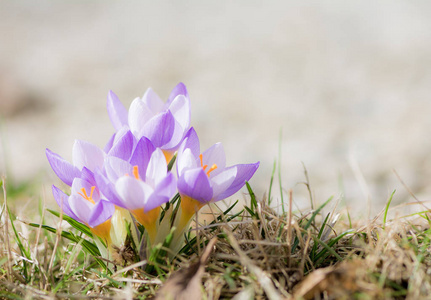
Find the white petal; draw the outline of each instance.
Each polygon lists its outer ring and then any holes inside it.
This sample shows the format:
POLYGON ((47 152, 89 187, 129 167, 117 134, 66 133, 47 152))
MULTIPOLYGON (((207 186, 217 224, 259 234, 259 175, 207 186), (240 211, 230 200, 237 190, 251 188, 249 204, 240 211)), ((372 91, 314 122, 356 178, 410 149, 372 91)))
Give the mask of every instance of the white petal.
POLYGON ((165 145, 164 144, 163 149, 174 149, 173 151, 177 148, 183 139, 185 134, 186 133, 184 128, 175 120, 173 121, 175 122, 174 129, 171 140, 165 145))
POLYGON ((141 138, 138 135, 148 120, 150 120, 154 115, 153 111, 139 98, 135 98, 137 99, 134 99, 130 106, 129 110, 128 119, 129 125, 132 132, 137 138, 141 138))
POLYGON ((188 129, 190 125, 191 113, 190 104, 190 100, 183 95, 177 95, 169 107, 169 109, 173 115, 175 119, 181 126, 184 130, 188 129))
POLYGON ((127 162, 119 158, 111 156, 110 156, 105 159, 105 168, 108 179, 112 182, 116 182, 119 178, 124 176, 127 174, 131 176, 133 176, 133 166, 132 166, 127 162))
POLYGON ((157 93, 154 92, 152 88, 148 88, 143 97, 142 98, 143 103, 152 111, 153 115, 158 113, 163 110, 164 106, 164 103, 157 94, 157 93))
POLYGON ((94 145, 88 142, 80 140, 76 140, 73 146, 72 154, 73 160, 74 165, 81 170, 84 166, 93 172, 94 172, 96 168, 100 168, 103 166, 104 158, 106 154, 101 149, 94 145))
POLYGON ((197 164, 197 158, 193 156, 191 149, 187 148, 183 151, 184 152, 178 153, 177 162, 176 160, 177 168, 177 172, 178 176, 181 176, 185 171, 189 169, 196 168, 200 165, 197 164))
POLYGON ((151 195, 153 193, 153 189, 147 184, 141 181, 136 179, 129 176, 125 176, 118 179, 115 185, 117 192, 121 198, 123 202, 125 207, 130 210, 141 208, 143 208, 151 195))
POLYGON ((221 143, 216 143, 202 153, 203 157, 203 164, 208 166, 206 170, 210 168, 215 164, 217 165, 217 169, 210 173, 214 176, 224 170, 226 164, 225 155, 224 149, 221 143))
POLYGON ((231 184, 234 180, 236 176, 237 172, 237 168, 235 167, 233 168, 227 168, 223 170, 223 171, 216 175, 213 175, 211 172, 210 178, 213 188, 213 196, 214 198, 219 194, 226 190, 231 184))
POLYGON ((69 197, 69 205, 72 211, 80 220, 80 221, 88 224, 92 209, 94 205, 89 201, 83 198, 82 196, 78 195, 73 195, 69 197))
POLYGON ((167 166, 165 157, 161 149, 157 148, 153 153, 151 156, 147 169, 146 176, 146 182, 147 182, 154 187, 166 177, 167 171, 167 166))
POLYGON ((71 189, 71 195, 77 195, 78 193, 82 193, 82 188, 86 188, 85 189, 89 196, 90 195, 91 189, 91 185, 87 181, 80 178, 75 178, 73 181, 71 189))

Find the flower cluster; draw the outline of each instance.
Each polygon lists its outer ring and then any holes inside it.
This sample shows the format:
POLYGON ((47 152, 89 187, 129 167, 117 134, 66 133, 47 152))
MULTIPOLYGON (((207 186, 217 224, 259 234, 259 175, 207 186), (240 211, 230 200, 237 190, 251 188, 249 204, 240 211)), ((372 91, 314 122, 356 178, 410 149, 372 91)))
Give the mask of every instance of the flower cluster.
MULTIPOLYGON (((167 229, 161 229, 160 217, 161 209, 179 192, 181 204, 174 221, 170 225, 178 229, 172 249, 178 249, 182 242, 181 236, 188 227, 192 218, 204 205, 227 198, 236 192, 253 176, 260 163, 242 164, 226 167, 224 150, 219 142, 201 153, 198 136, 190 123, 191 113, 189 96, 184 84, 180 83, 173 89, 166 103, 151 89, 148 89, 142 98, 137 98, 132 102, 128 111, 112 91, 108 93, 107 108, 110 119, 116 131, 103 150, 88 142, 76 140, 72 150, 72 164, 47 148, 46 154, 53 171, 67 185, 71 187, 70 194, 66 194, 56 186, 52 187, 54 197, 64 214, 89 227, 93 235, 100 238, 98 245, 107 249, 103 252, 110 259, 113 249, 124 244, 128 230, 124 229, 125 225, 141 224, 145 229, 149 248, 163 240, 167 229), (176 163, 176 175, 170 170, 174 162, 176 163)), ((136 242, 141 242, 135 231, 136 242)))

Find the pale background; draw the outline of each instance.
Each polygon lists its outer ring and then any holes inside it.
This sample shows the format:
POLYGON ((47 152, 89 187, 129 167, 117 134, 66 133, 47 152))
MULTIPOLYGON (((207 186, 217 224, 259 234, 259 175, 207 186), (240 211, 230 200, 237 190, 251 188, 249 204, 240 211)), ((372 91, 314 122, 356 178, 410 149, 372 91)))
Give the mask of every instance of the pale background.
MULTIPOLYGON (((70 160, 73 141, 77 138, 90 141, 102 147, 113 132, 106 110, 106 95, 111 88, 127 106, 150 86, 165 100, 178 81, 186 83, 192 102, 192 122, 205 148, 219 141, 223 142, 229 164, 261 161, 261 166, 251 183, 259 197, 267 192, 273 163, 278 154, 279 131, 282 127, 282 179, 285 190, 293 188, 295 203, 308 206, 306 190, 299 182, 304 180, 301 161, 307 166, 316 200, 322 201, 333 195, 337 198, 342 192, 354 210, 365 211, 368 194, 375 211, 379 211, 391 191, 397 189, 394 202, 400 203, 412 200, 391 170, 395 169, 422 201, 431 199, 431 4, 427 1, 339 1, 178 1, 174 2, 134 1, 0 1, 0 104, 1 124, 0 173, 7 173, 9 180, 18 181, 41 179, 48 192, 51 184, 58 183, 45 158, 46 147, 70 160)), ((274 196, 280 198, 277 186, 274 196)))

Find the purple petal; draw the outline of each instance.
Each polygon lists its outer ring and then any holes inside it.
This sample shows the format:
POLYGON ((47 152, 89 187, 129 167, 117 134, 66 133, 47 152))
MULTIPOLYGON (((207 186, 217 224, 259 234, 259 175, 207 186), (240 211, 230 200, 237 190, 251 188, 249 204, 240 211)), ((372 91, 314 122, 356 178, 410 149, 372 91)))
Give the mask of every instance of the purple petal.
POLYGON ((111 91, 109 91, 107 101, 107 108, 109 116, 114 127, 117 131, 123 126, 128 124, 128 114, 127 110, 115 94, 111 91))
POLYGON ((69 198, 69 196, 60 190, 60 189, 53 185, 52 188, 53 195, 57 203, 64 213, 70 217, 76 220, 78 220, 78 218, 72 211, 69 206, 68 200, 69 198))
POLYGON ((149 139, 145 138, 147 137, 142 137, 137 144, 135 149, 130 160, 130 164, 133 166, 138 166, 139 173, 140 177, 144 180, 146 176, 146 172, 148 164, 152 154, 155 150, 156 149, 149 139))
POLYGON ((169 202, 170 198, 163 195, 159 195, 153 192, 147 201, 144 206, 144 211, 147 212, 168 202, 169 202))
POLYGON ((134 143, 134 138, 132 132, 129 130, 121 136, 118 141, 116 141, 110 150, 108 154, 108 155, 113 156, 120 158, 124 160, 129 160, 130 157, 133 149, 134 143))
POLYGON ((115 182, 121 177, 125 176, 126 174, 132 176, 133 174, 133 166, 129 163, 128 162, 116 157, 110 156, 108 156, 105 160, 105 169, 107 177, 111 182, 115 182))
POLYGON ((114 183, 108 180, 105 176, 100 173, 102 172, 96 172, 95 175, 95 179, 98 187, 104 198, 105 198, 110 202, 118 206, 125 208, 125 206, 122 201, 119 197, 116 191, 114 183))
POLYGON ((169 143, 172 138, 174 131, 175 121, 170 111, 165 111, 167 112, 161 113, 154 117, 146 123, 141 132, 141 136, 145 136, 152 142, 154 146, 162 148, 165 145, 169 143))
POLYGON ((183 83, 180 82, 180 83, 175 86, 171 92, 168 99, 167 103, 169 104, 179 95, 183 95, 187 98, 189 98, 189 96, 186 87, 183 83))
POLYGON ((70 208, 77 217, 77 221, 78 220, 83 223, 88 224, 93 206, 95 205, 81 196, 79 195, 71 195, 69 198, 69 204, 70 208))
POLYGON ((68 162, 62 158, 62 157, 46 148, 46 155, 49 162, 53 170, 58 177, 65 183, 70 186, 71 186, 74 178, 76 177, 80 177, 81 173, 79 169, 68 162))
POLYGON ((183 140, 185 133, 186 133, 184 128, 175 120, 174 123, 174 129, 172 135, 172 136, 169 142, 163 146, 164 150, 169 150, 175 152, 175 151, 180 145, 183 140))
POLYGON ((165 178, 156 186, 155 191, 158 195, 161 195, 169 198, 169 199, 173 197, 176 192, 177 184, 177 182, 175 177, 170 171, 165 178))
POLYGON ((104 150, 105 153, 108 153, 111 149, 113 145, 116 135, 117 134, 113 134, 105 146, 103 150, 104 150))
POLYGON ((231 186, 237 175, 237 167, 235 166, 233 167, 225 168, 223 171, 216 175, 213 175, 214 172, 211 172, 210 179, 213 189, 213 198, 215 198, 226 190, 231 186))
POLYGON ((194 156, 198 158, 200 154, 200 146, 199 139, 196 132, 193 127, 191 127, 186 134, 184 138, 184 140, 178 152, 181 152, 185 150, 183 149, 189 148, 194 156))
POLYGON ((100 201, 95 204, 93 208, 89 217, 88 224, 89 226, 94 227, 101 224, 107 220, 111 218, 115 210, 115 206, 111 203, 103 199, 100 200, 100 201))
POLYGON ((94 173, 85 167, 82 170, 80 178, 89 182, 91 186, 96 186, 96 182, 94 177, 94 173))
POLYGON ((205 173, 202 168, 198 168, 186 171, 178 180, 177 184, 179 193, 188 196, 202 203, 206 203, 212 200, 213 195, 213 191, 209 181, 208 177, 205 173))
POLYGON ((77 168, 81 169, 85 167, 94 172, 95 168, 101 168, 103 165, 105 153, 101 149, 94 145, 88 142, 80 140, 76 140, 73 146, 72 155, 74 164, 77 168))
POLYGON ((237 174, 235 179, 229 187, 223 192, 217 195, 214 195, 214 201, 218 201, 226 198, 232 195, 242 188, 245 184, 246 181, 249 181, 256 171, 259 166, 259 162, 258 162, 254 164, 241 164, 230 167, 231 168, 236 167, 237 169, 237 174))
POLYGON ((100 198, 100 194, 98 189, 94 187, 93 193, 91 196, 91 191, 94 185, 93 185, 89 182, 80 178, 75 178, 72 184, 71 195, 77 195, 81 196, 83 193, 82 189, 85 189, 86 194, 93 199, 93 201, 97 202, 100 198))

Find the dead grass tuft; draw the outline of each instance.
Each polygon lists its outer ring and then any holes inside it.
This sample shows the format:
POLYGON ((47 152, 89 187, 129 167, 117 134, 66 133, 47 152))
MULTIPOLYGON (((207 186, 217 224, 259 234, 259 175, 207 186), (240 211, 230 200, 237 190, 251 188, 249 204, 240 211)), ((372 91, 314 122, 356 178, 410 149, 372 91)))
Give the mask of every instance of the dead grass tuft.
MULTIPOLYGON (((427 210, 409 217, 387 220, 387 209, 370 221, 353 220, 349 223, 345 212, 326 211, 326 206, 332 199, 302 214, 292 212, 293 196, 291 192, 286 214, 280 216, 262 200, 258 200, 253 196, 250 204, 237 216, 223 214, 214 206, 211 219, 220 220, 215 223, 198 223, 191 230, 186 250, 171 263, 167 262, 156 266, 158 271, 149 273, 144 271, 145 261, 118 268, 116 272, 110 275, 100 269, 94 258, 82 251, 80 244, 70 244, 59 236, 45 231, 41 228, 31 228, 25 235, 21 232, 27 225, 18 221, 6 210, 7 194, 4 189, 0 228, 0 297, 6 299, 142 299, 154 297, 162 285, 171 277, 187 286, 178 274, 189 274, 190 280, 194 280, 193 290, 200 289, 203 299, 427 299, 431 293, 430 214, 427 210), (219 240, 206 253, 206 263, 197 263, 209 241, 215 237, 219 240), (187 272, 199 264, 198 272, 187 272)), ((63 228, 58 224, 59 233, 63 228)))

